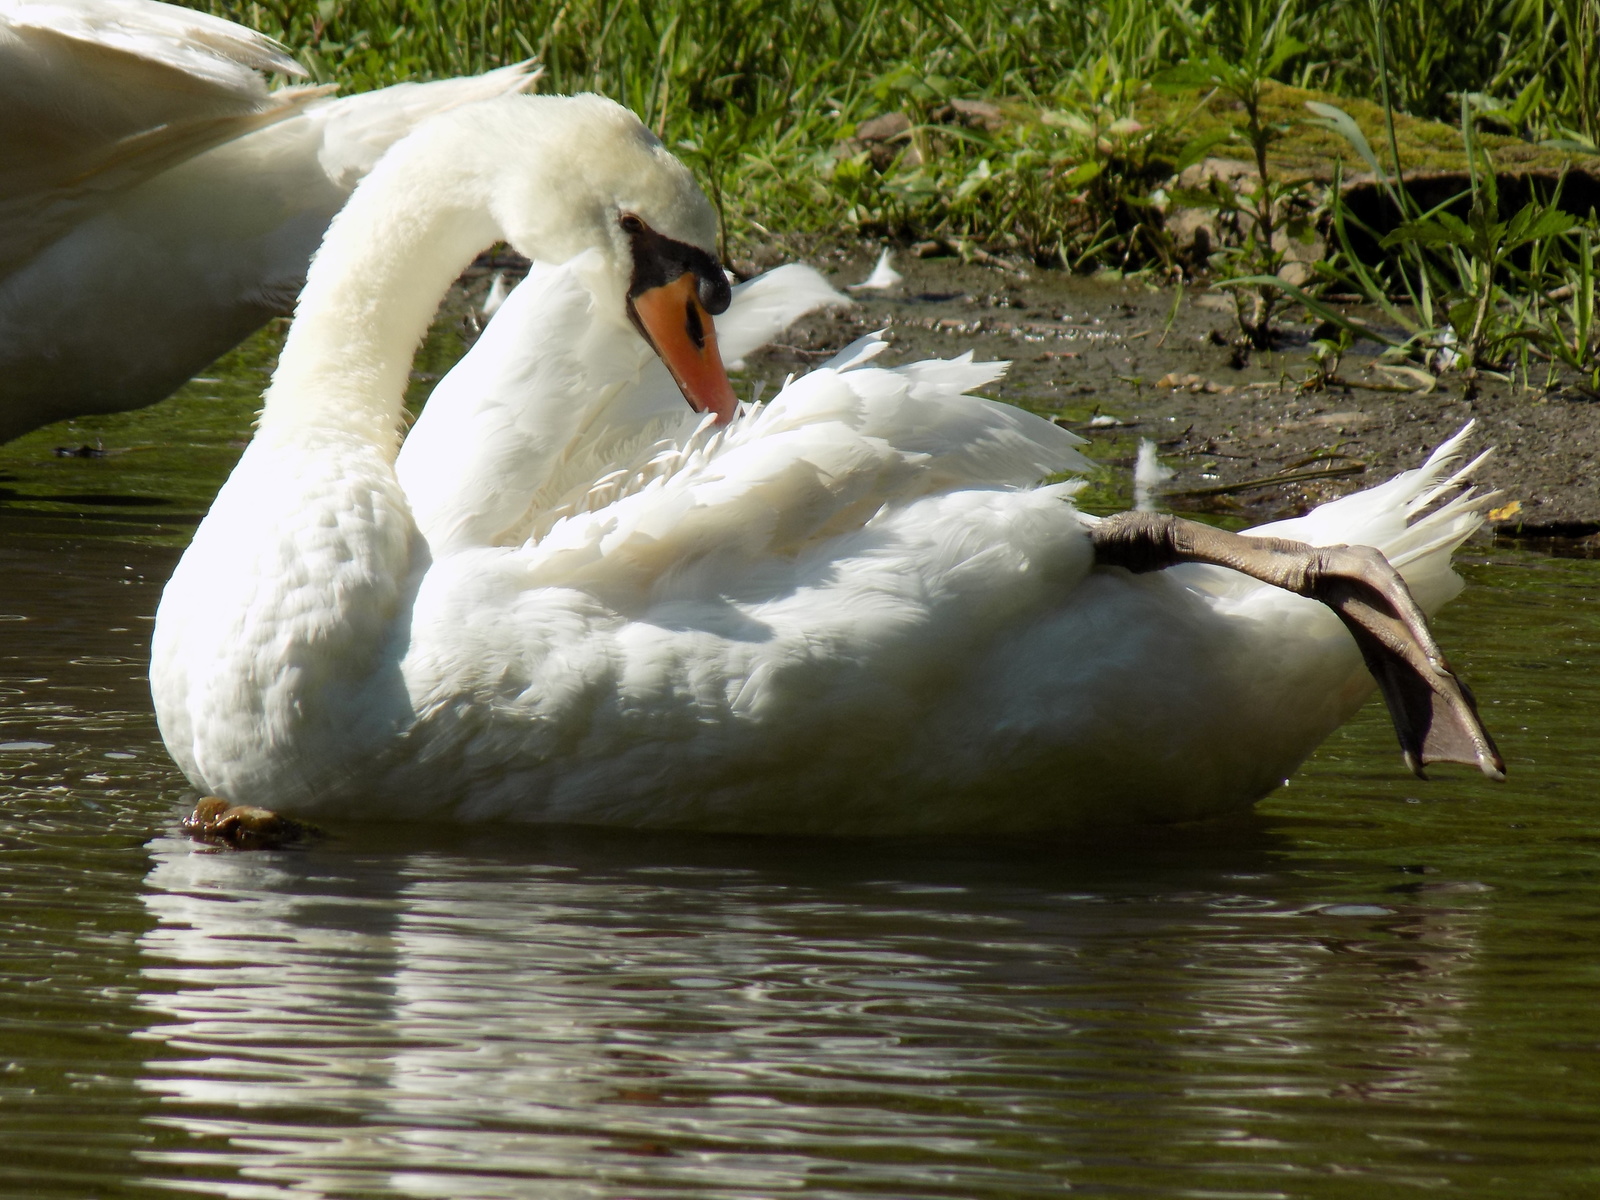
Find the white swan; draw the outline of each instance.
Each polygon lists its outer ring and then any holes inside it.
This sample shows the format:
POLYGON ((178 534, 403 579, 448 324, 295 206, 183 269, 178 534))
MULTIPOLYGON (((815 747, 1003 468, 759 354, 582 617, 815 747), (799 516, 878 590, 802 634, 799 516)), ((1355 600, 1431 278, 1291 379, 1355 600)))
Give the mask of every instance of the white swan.
POLYGON ((523 65, 468 79, 402 85, 337 100, 324 87, 267 91, 258 72, 305 73, 275 42, 226 21, 153 0, 0 0, 0 441, 65 416, 138 407, 161 399, 271 316, 289 311, 321 233, 354 186, 388 146, 422 119, 455 106, 523 89, 532 79, 523 65))
MULTIPOLYGON (((150 680, 166 745, 196 787, 234 801, 339 817, 441 817, 795 832, 1028 831, 1104 822, 1197 817, 1246 805, 1275 786, 1371 689, 1356 646, 1325 607, 1214 566, 1130 574, 1183 559, 1223 562, 1323 598, 1357 634, 1384 684, 1409 758, 1472 761, 1495 774, 1500 762, 1403 591, 1376 555, 1222 534, 1144 513, 1097 523, 1071 507, 1071 485, 1030 486, 1078 462, 1069 434, 1020 410, 962 394, 1001 370, 965 359, 885 370, 870 365, 872 338, 743 416, 721 369, 711 314, 728 304, 710 207, 683 168, 629 113, 598 97, 505 99, 447 113, 394 146, 333 223, 312 268, 254 439, 177 568, 158 610, 150 680), (411 355, 444 289, 477 250, 501 238, 549 269, 520 306, 515 294, 490 325, 528 321, 547 348, 512 386, 536 416, 492 418, 546 474, 536 487, 502 462, 492 479, 516 482, 503 512, 468 529, 451 503, 487 492, 459 459, 425 536, 395 472, 398 420, 411 355), (646 338, 705 419, 675 448, 647 442, 657 411, 611 412, 608 397, 648 398, 646 338), (633 423, 633 460, 576 468, 605 432, 633 423), (610 373, 606 395, 569 387, 574 373, 610 373), (592 355, 593 345, 632 346, 613 360, 592 355)), ((1430 607, 1454 592, 1448 554, 1481 520, 1470 496, 1438 502, 1453 444, 1416 471, 1279 528, 1321 541, 1359 537, 1388 547, 1430 607)))

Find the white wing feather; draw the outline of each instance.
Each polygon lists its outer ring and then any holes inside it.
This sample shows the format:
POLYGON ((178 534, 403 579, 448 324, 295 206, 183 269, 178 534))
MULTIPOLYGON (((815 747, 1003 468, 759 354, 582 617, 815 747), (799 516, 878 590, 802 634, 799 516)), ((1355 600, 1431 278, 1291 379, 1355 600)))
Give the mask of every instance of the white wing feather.
POLYGON ((259 71, 305 74, 283 48, 262 35, 220 19, 154 0, 81 0, 75 3, 0 0, 0 273, 14 267, 115 194, 210 148, 286 117, 327 89, 295 90, 269 94, 259 71))

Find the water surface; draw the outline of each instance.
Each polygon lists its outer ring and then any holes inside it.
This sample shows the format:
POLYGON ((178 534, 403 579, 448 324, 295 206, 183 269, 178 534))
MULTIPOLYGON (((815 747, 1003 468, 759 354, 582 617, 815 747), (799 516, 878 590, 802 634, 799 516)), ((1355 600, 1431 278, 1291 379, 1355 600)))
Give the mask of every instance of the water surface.
POLYGON ((242 436, 273 346, 265 337, 166 409, 38 434, 0 456, 0 787, 5 791, 0 846, 0 1193, 39 1197, 195 1194, 226 1197, 1032 1197, 1064 1194, 1167 1197, 1586 1196, 1600 1193, 1600 828, 1594 748, 1600 697, 1600 564, 1479 546, 1463 557, 1470 588, 1439 625, 1513 768, 1503 787, 1445 769, 1429 784, 1405 776, 1381 711, 1372 706, 1249 820, 1095 843, 849 842, 607 835, 577 831, 350 828, 305 853, 210 854, 177 835, 185 784, 160 748, 144 681, 150 619, 165 575, 242 436), (55 445, 110 450, 108 457, 55 458, 55 445))

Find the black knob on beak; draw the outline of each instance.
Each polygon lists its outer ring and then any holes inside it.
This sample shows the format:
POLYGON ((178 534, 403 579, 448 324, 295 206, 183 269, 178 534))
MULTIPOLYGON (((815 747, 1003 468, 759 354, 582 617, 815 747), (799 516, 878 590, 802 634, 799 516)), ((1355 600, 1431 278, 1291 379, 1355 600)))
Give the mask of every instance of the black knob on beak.
POLYGON ((726 311, 731 302, 731 288, 726 277, 719 264, 712 260, 713 275, 702 273, 703 268, 697 263, 698 295, 701 303, 707 311, 713 315, 719 315, 726 311))

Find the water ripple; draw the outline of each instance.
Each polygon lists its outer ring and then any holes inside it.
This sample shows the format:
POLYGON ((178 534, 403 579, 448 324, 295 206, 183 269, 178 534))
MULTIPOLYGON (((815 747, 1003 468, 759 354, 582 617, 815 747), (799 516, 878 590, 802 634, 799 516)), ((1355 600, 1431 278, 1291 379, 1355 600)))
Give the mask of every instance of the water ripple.
POLYGON ((424 1197, 1045 1197, 1070 1189, 1127 1196, 1372 1196, 1430 1187, 1504 1198, 1592 1191, 1600 1048, 1593 963, 1600 874, 1588 752, 1600 690, 1600 619, 1574 597, 1593 595, 1597 566, 1495 554, 1470 568, 1478 587, 1444 624, 1513 761, 1513 783, 1500 789, 1451 773, 1423 786, 1396 771, 1391 736, 1376 713, 1342 733, 1253 821, 1102 848, 603 836, 566 831, 350 830, 303 854, 209 854, 173 835, 182 782, 161 751, 136 665, 169 551, 89 542, 52 552, 0 542, 0 565, 18 582, 0 662, 0 761, 7 783, 0 833, 0 1033, 0 1192, 29 1196, 424 1197))

